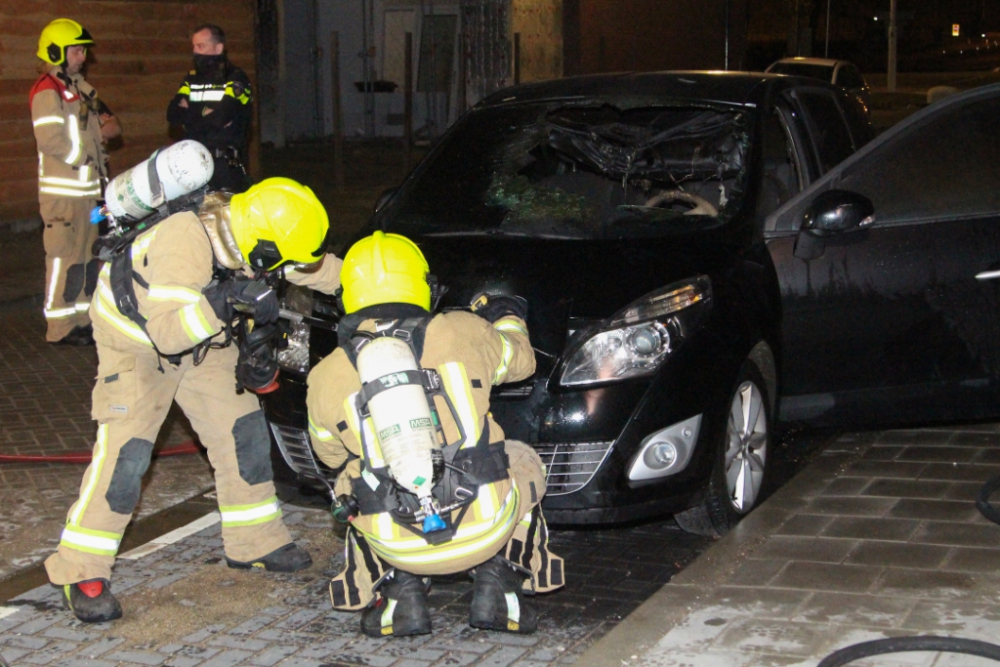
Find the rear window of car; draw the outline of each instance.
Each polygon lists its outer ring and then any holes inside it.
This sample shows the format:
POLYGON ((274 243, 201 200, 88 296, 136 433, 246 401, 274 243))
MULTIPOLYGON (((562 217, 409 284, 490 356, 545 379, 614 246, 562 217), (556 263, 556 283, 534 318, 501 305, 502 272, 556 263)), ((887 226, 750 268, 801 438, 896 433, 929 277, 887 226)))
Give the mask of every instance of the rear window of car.
POLYGON ((833 67, 828 65, 823 65, 799 63, 784 63, 780 62, 774 64, 768 68, 768 72, 788 75, 799 76, 822 80, 826 82, 832 82, 833 74, 833 67))
POLYGON ((564 101, 490 107, 474 110, 455 126, 392 200, 376 214, 376 224, 381 228, 406 234, 505 234, 584 239, 661 235, 716 225, 730 218, 742 200, 752 111, 707 106, 670 106, 633 102, 626 107, 603 101, 568 104, 564 101))
POLYGON ((837 79, 836 83, 846 88, 853 89, 859 89, 864 87, 865 83, 862 77, 857 69, 850 65, 843 65, 838 71, 837 79))

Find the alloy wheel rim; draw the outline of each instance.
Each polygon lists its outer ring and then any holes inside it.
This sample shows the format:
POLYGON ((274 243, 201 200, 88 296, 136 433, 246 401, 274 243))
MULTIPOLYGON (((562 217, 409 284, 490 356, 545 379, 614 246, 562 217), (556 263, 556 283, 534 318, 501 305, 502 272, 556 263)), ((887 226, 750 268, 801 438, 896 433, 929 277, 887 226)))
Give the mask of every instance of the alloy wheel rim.
POLYGON ((752 381, 744 381, 733 396, 727 428, 727 445, 725 455, 725 474, 729 500, 734 510, 742 515, 753 508, 759 495, 764 475, 768 445, 767 421, 763 397, 758 387, 752 381))

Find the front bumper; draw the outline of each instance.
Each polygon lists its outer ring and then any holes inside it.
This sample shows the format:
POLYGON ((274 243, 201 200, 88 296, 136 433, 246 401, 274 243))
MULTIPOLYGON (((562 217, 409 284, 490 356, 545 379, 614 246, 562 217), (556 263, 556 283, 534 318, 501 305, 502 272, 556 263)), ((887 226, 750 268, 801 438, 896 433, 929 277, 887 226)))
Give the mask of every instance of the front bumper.
MULTIPOLYGON (((547 488, 543 504, 548 522, 555 524, 590 524, 617 523, 666 514, 687 508, 704 484, 710 466, 702 445, 694 447, 686 467, 667 478, 630 481, 627 474, 645 439, 652 433, 700 414, 704 406, 683 390, 679 380, 660 377, 650 381, 625 383, 587 391, 548 393, 544 379, 495 390, 490 410, 508 437, 532 444, 546 466, 547 488)), ((316 461, 309 447, 308 422, 305 408, 306 386, 303 377, 282 373, 281 388, 264 399, 265 413, 285 462, 305 481, 325 491, 336 475, 316 461)))

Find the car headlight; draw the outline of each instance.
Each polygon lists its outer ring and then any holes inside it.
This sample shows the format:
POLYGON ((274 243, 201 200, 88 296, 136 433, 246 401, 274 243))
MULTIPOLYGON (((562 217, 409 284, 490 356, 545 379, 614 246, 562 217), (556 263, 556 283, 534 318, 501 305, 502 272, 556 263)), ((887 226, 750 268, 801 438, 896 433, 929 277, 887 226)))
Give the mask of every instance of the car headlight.
MULTIPOLYGON (((287 347, 278 351, 277 357, 279 368, 307 375, 310 369, 310 353, 309 349, 310 335, 310 327, 306 322, 291 323, 292 329, 287 338, 287 347)), ((282 308, 306 315, 312 314, 313 303, 312 289, 289 284, 282 302, 282 308)))
POLYGON ((711 280, 706 276, 699 276, 691 279, 674 283, 651 293, 630 304, 603 323, 578 333, 576 344, 571 346, 560 374, 560 385, 571 387, 612 382, 649 375, 656 371, 686 337, 702 323, 711 299, 711 280))

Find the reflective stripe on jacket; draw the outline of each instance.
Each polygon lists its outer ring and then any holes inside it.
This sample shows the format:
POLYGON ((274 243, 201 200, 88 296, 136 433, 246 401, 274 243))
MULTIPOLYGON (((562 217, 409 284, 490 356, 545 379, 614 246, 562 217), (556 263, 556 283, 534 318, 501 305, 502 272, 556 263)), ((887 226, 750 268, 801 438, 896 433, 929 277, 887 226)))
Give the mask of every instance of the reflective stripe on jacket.
POLYGON ((102 195, 101 184, 106 156, 100 133, 100 119, 96 109, 96 91, 79 75, 69 76, 59 67, 53 67, 50 72, 41 76, 31 89, 30 102, 33 126, 39 157, 39 198, 43 200, 59 197, 73 197, 99 199, 102 195))

